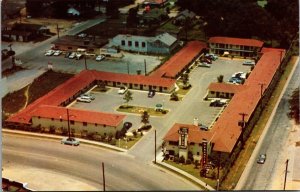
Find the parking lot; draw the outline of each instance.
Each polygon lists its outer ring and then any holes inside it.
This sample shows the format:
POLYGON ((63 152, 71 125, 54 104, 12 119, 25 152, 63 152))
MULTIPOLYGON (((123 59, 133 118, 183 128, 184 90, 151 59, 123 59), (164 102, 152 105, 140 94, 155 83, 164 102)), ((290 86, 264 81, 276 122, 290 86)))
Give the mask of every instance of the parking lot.
MULTIPOLYGON (((141 70, 141 74, 145 74, 145 60, 146 62, 146 69, 147 73, 153 70, 156 66, 160 64, 163 57, 143 55, 130 53, 123 53, 124 57, 120 58, 105 57, 102 61, 95 61, 96 56, 88 56, 86 60, 87 68, 89 69, 93 69, 101 71, 113 72, 118 73, 128 73, 133 74, 137 74, 137 70, 141 70)), ((73 59, 65 58, 65 54, 62 54, 58 56, 53 55, 49 56, 42 55, 44 59, 51 63, 56 70, 68 72, 79 71, 85 68, 85 62, 84 57, 78 60, 75 58, 73 59)))
MULTIPOLYGON (((164 108, 171 111, 166 115, 161 117, 150 117, 151 124, 156 127, 160 127, 166 131, 175 123, 181 123, 192 124, 195 117, 198 118, 199 122, 209 127, 224 108, 220 107, 209 107, 210 101, 204 101, 203 99, 206 94, 208 85, 212 82, 217 82, 217 77, 220 75, 224 75, 224 82, 228 81, 233 73, 241 71, 242 72, 247 72, 250 70, 250 66, 246 66, 242 65, 244 60, 240 59, 233 59, 221 58, 213 62, 211 68, 195 67, 190 73, 190 81, 192 88, 184 98, 182 101, 169 101, 170 95, 163 93, 156 93, 153 98, 147 98, 148 91, 132 90, 133 96, 133 100, 129 102, 129 105, 145 106, 154 108, 157 103, 164 104, 164 108)), ((71 107, 89 110, 106 112, 117 113, 121 113, 116 111, 117 107, 124 104, 123 95, 117 94, 118 88, 110 88, 110 90, 104 93, 98 92, 93 92, 95 99, 90 103, 83 103, 75 102, 71 107)), ((128 113, 125 121, 131 121, 133 124, 133 129, 138 128, 141 117, 137 114, 130 114, 128 113)))

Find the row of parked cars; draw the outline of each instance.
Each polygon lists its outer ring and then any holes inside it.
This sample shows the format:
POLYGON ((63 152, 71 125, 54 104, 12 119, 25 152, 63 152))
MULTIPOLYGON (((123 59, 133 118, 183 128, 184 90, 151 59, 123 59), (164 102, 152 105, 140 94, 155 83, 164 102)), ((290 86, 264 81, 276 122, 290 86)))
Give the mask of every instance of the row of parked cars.
MULTIPOLYGON (((83 58, 84 54, 81 52, 66 52, 65 57, 65 58, 74 59, 74 58, 78 60, 81 60, 79 59, 83 58)), ((60 50, 54 50, 50 49, 45 52, 45 56, 58 56, 62 54, 63 52, 60 50)), ((97 56, 96 56, 95 60, 98 61, 102 61, 105 57, 105 55, 99 55, 97 56)))
POLYGON ((212 61, 214 61, 218 59, 218 56, 212 53, 208 53, 203 56, 205 57, 203 57, 199 60, 198 61, 198 66, 201 67, 206 67, 210 68, 212 63, 212 61))

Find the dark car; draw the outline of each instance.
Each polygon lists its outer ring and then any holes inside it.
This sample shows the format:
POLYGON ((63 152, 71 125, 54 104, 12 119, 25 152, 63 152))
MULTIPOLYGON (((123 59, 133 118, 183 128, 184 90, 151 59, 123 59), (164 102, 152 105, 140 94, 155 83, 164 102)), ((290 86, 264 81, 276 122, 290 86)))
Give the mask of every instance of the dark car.
POLYGON ((257 162, 257 163, 261 164, 265 164, 264 163, 266 159, 266 154, 260 154, 258 159, 257 162))
POLYGON ((148 97, 150 98, 154 97, 155 93, 155 91, 154 90, 150 90, 148 93, 148 97))
POLYGON ((141 126, 138 130, 138 132, 140 132, 145 130, 145 131, 150 129, 151 127, 152 129, 152 125, 145 125, 141 126))
POLYGON ((208 127, 206 125, 200 124, 199 127, 201 130, 208 131, 208 127))
POLYGON ((221 107, 225 105, 226 103, 226 101, 222 99, 223 100, 219 99, 213 99, 212 101, 211 99, 210 106, 213 107, 221 107))
POLYGON ((132 127, 132 123, 130 122, 126 122, 123 124, 123 128, 125 128, 127 130, 131 128, 132 127))
POLYGON ((68 58, 70 56, 71 52, 67 52, 65 55, 65 58, 68 58))

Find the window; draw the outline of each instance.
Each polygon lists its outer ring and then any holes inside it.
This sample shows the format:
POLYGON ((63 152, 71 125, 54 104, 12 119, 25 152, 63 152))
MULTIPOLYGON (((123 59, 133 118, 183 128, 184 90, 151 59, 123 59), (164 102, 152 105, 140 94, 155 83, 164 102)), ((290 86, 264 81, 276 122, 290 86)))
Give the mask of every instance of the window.
POLYGON ((105 123, 103 126, 104 127, 106 127, 105 123))
POLYGON ((118 82, 117 81, 117 85, 120 85, 122 83, 118 82))
POLYGON ((134 86, 138 86, 138 84, 134 84, 134 86))
POLYGON ((190 145, 194 145, 196 143, 192 142, 191 141, 190 145))
POLYGON ((60 117, 60 122, 62 122, 62 119, 60 117))
POLYGON ((132 45, 132 41, 128 41, 128 46, 131 47, 132 45))
POLYGON ((70 120, 70 124, 73 125, 75 124, 74 120, 70 120))
POLYGON ((197 151, 197 155, 200 155, 199 151, 198 153, 197 151))
POLYGON ((145 42, 142 42, 142 46, 143 48, 147 45, 146 44, 145 42))
POLYGON ((69 50, 73 49, 71 48, 73 47, 68 47, 69 50))
POLYGON ((215 94, 215 92, 213 91, 211 91, 211 94, 215 94))
POLYGON ((97 127, 97 123, 95 123, 96 128, 97 127))
POLYGON ((135 41, 135 47, 139 47, 139 42, 137 41, 135 41))
POLYGON ((38 116, 38 119, 40 119, 40 116, 38 116))
POLYGON ((87 122, 83 122, 83 126, 87 126, 87 122))
POLYGON ((125 40, 122 40, 121 43, 122 46, 125 46, 125 40))
POLYGON ((167 87, 164 87, 164 90, 167 90, 167 87))
POLYGON ((155 89, 158 87, 154 86, 152 87, 155 89))
POLYGON ((52 121, 54 121, 54 118, 51 118, 52 121))

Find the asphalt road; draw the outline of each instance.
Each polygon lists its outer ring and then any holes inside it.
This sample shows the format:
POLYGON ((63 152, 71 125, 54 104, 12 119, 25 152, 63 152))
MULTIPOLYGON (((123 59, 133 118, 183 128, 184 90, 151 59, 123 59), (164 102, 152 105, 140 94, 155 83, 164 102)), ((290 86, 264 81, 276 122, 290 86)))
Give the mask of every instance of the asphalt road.
MULTIPOLYGON (((273 177, 275 177, 276 166, 280 162, 285 162, 280 160, 280 158, 285 158, 280 155, 285 149, 284 146, 287 141, 288 135, 291 130, 292 125, 287 115, 289 108, 288 99, 291 97, 289 97, 296 88, 299 87, 300 82, 299 71, 299 63, 296 69, 288 86, 281 99, 276 112, 273 120, 259 149, 260 153, 267 153, 267 158, 265 164, 260 164, 254 163, 252 167, 248 176, 247 180, 242 188, 244 190, 267 190, 271 189, 271 181, 273 177)), ((284 173, 283 175, 282 179, 284 179, 284 173)))
MULTIPOLYGON (((145 164, 138 161, 133 157, 125 153, 115 152, 92 146, 82 144, 78 147, 74 147, 60 144, 61 141, 34 138, 23 136, 18 136, 7 134, 3 134, 3 148, 2 152, 3 158, 3 175, 15 166, 23 166, 25 171, 27 167, 35 167, 36 169, 49 170, 58 177, 63 174, 79 182, 83 182, 89 184, 95 189, 102 190, 103 188, 101 163, 104 162, 105 167, 106 190, 126 190, 130 191, 137 190, 197 190, 198 188, 193 184, 172 173, 163 170, 150 164, 145 164)), ((67 186, 73 184, 66 181, 59 181, 54 182, 50 180, 46 183, 40 184, 40 188, 33 188, 37 190, 68 190, 67 186), (65 182, 65 186, 61 184, 65 182), (51 189, 52 184, 53 188, 51 189)), ((17 175, 21 175, 23 170, 19 170, 17 175)), ((31 183, 31 181, 26 182, 31 183)))

